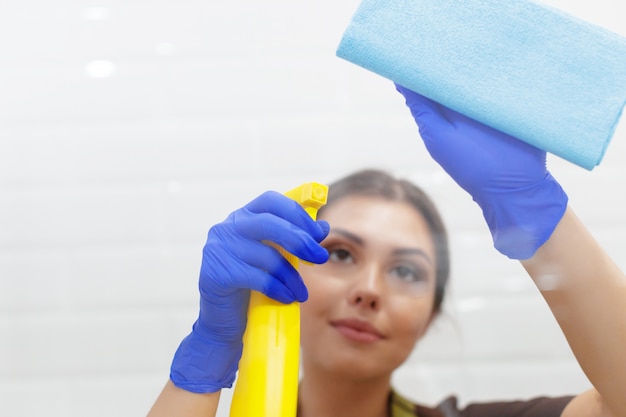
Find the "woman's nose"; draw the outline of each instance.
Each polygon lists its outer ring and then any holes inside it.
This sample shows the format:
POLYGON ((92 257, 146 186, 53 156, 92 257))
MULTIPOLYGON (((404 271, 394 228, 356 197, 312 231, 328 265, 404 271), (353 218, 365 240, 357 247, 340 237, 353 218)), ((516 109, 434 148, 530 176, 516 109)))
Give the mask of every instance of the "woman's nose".
POLYGON ((356 307, 375 311, 379 310, 381 304, 380 277, 376 270, 370 270, 360 278, 353 288, 350 294, 350 303, 356 307))

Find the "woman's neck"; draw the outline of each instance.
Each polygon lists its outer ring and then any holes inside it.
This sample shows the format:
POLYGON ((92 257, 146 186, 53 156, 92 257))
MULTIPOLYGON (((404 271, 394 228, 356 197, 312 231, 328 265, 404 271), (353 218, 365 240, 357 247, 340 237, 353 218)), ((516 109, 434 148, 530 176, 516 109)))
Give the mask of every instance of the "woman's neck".
POLYGON ((300 383, 298 399, 298 417, 388 417, 388 400, 390 389, 390 377, 384 377, 363 381, 357 381, 350 379, 343 379, 337 376, 318 371, 319 372, 307 372, 300 383))

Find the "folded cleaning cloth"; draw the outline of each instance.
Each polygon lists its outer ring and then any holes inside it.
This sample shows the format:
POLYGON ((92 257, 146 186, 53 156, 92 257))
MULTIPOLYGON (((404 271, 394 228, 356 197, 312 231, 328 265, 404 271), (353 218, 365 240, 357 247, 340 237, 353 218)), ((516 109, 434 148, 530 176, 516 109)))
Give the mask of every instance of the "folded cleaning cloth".
POLYGON ((363 0, 347 28, 337 49, 337 56, 376 73, 474 119, 561 157, 589 170, 599 164, 612 137, 626 100, 626 38, 558 10, 526 0, 363 0))

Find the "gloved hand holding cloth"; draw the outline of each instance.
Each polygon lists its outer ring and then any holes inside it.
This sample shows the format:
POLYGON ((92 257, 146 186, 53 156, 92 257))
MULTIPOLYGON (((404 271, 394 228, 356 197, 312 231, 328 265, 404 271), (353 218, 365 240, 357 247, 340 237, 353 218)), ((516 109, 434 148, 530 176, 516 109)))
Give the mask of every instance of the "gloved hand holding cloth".
POLYGON ((540 246, 548 240, 564 213, 568 202, 568 197, 546 168, 546 152, 473 120, 425 97, 396 84, 397 90, 405 97, 407 105, 419 128, 420 134, 430 155, 473 199, 480 206, 491 233, 495 248, 512 259, 526 259, 531 257, 540 246))

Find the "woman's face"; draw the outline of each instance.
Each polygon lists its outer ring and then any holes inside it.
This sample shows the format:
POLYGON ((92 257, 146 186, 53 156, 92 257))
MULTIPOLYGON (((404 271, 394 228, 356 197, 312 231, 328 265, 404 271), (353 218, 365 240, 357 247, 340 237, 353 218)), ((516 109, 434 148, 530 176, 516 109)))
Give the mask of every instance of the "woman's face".
POLYGON ((323 243, 330 253, 330 260, 322 265, 301 265, 300 270, 309 291, 309 298, 301 307, 301 329, 302 357, 305 368, 318 367, 341 376, 357 379, 387 376, 405 360, 430 323, 434 300, 436 264, 434 245, 426 221, 409 203, 388 201, 379 197, 351 196, 340 199, 327 208, 319 218, 329 222, 331 231, 323 243))

